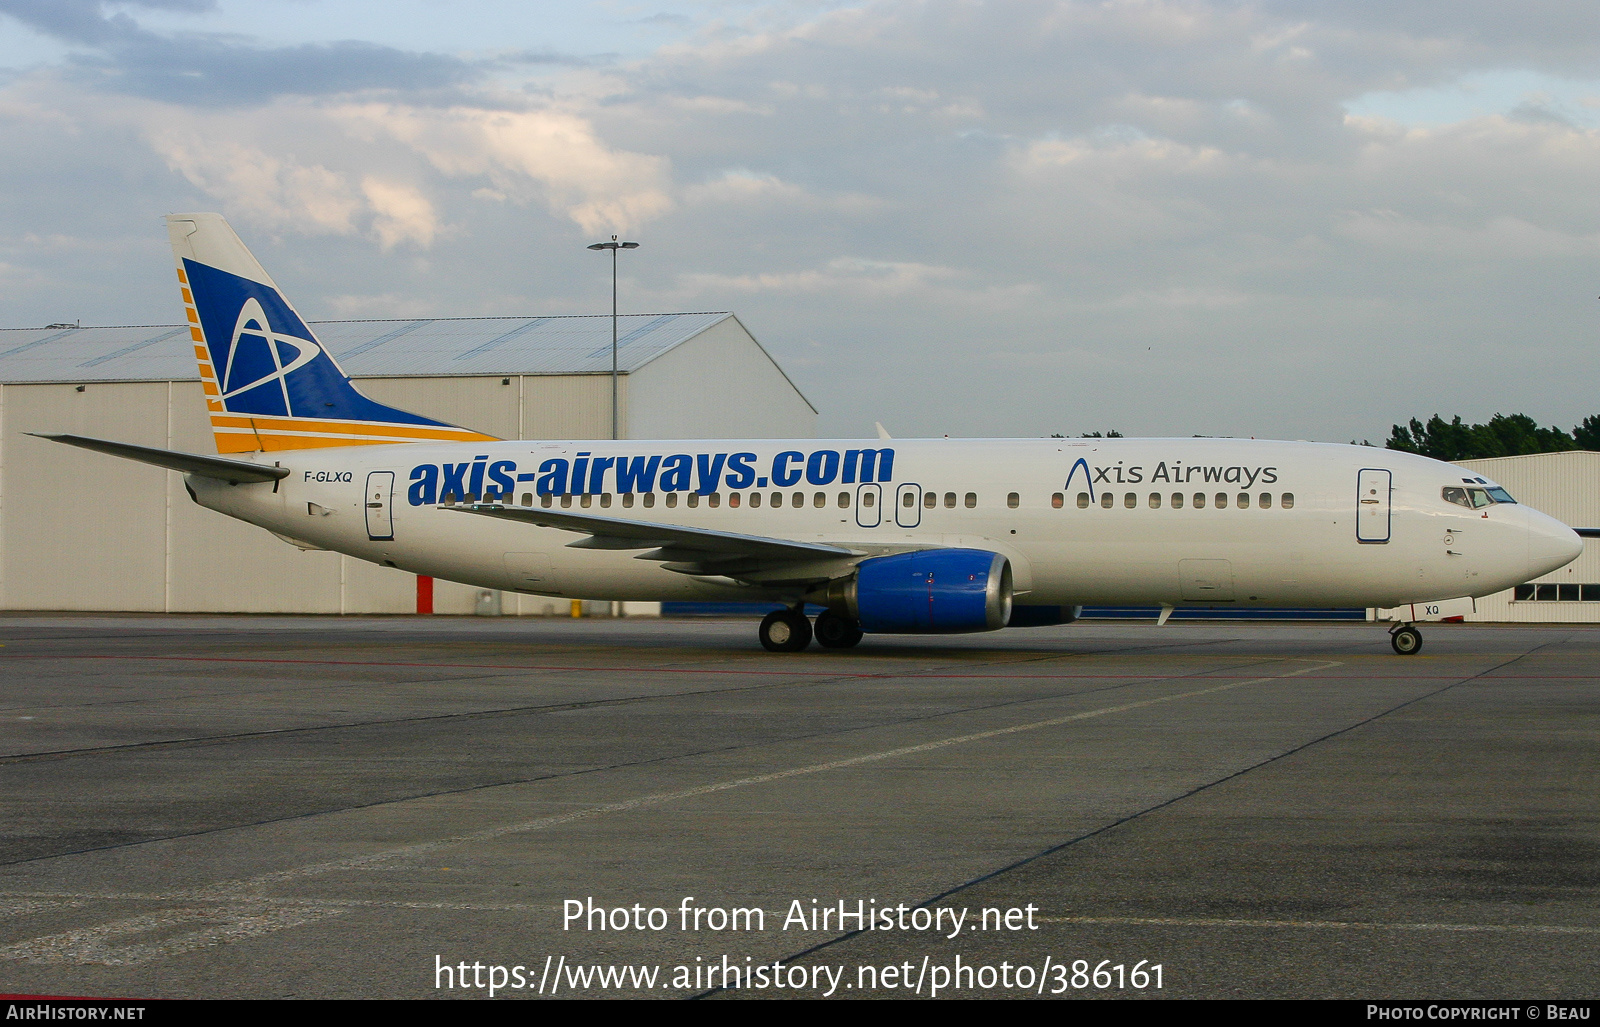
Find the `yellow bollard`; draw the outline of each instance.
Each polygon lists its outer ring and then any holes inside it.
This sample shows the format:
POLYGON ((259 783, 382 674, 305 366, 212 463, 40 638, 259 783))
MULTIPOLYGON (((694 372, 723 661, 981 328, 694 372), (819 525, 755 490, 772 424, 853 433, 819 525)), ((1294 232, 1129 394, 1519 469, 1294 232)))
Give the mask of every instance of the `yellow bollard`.
POLYGON ((576 618, 580 618, 582 615, 582 600, 571 600, 571 617, 576 618))

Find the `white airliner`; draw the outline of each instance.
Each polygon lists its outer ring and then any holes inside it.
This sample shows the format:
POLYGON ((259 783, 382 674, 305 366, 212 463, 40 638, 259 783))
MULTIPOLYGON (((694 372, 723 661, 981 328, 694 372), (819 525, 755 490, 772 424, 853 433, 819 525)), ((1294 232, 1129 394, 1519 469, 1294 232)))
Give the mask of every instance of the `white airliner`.
MULTIPOLYGON (((376 403, 358 392, 220 214, 168 215, 180 286, 220 456, 189 454, 63 434, 42 437, 180 471, 195 502, 296 542, 424 575, 529 594, 616 600, 745 600, 783 603, 760 624, 759 641, 772 651, 854 646, 865 633, 957 633, 1071 622, 1086 604, 1176 607, 1391 607, 1498 592, 1562 567, 1580 555, 1583 543, 1571 528, 1517 502, 1495 483, 1458 467, 1405 453, 1344 445, 1224 439, 505 441, 376 403), (813 626, 803 612, 807 602, 825 607, 813 626)), ((1390 631, 1396 653, 1418 652, 1422 638, 1412 623, 1390 631)))

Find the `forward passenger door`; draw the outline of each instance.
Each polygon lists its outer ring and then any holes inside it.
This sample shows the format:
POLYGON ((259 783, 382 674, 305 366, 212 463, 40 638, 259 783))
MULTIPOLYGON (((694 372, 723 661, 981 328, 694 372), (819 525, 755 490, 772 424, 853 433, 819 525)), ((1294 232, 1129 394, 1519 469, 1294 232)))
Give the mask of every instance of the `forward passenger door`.
POLYGON ((1363 469, 1358 472, 1358 488, 1356 518, 1356 533, 1357 541, 1364 544, 1382 544, 1391 540, 1391 504, 1392 472, 1385 469, 1363 469))

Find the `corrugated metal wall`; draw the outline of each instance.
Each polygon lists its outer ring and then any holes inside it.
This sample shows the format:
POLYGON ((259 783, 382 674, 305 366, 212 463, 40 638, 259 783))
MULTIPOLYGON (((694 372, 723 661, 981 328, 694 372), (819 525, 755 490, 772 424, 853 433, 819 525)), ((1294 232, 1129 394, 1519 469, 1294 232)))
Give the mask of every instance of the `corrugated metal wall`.
MULTIPOLYGON (((1501 484, 1518 500, 1575 527, 1600 527, 1600 453, 1581 451, 1461 461, 1460 465, 1501 484)), ((1513 589, 1477 600, 1477 612, 1466 619, 1477 621, 1584 623, 1600 622, 1600 602, 1515 601, 1513 589)), ((1566 568, 1534 580, 1541 583, 1600 583, 1600 540, 1589 539, 1582 555, 1566 568)))
POLYGON ((790 438, 815 436, 816 412, 781 370, 734 317, 729 317, 649 362, 631 376, 637 389, 628 410, 636 438, 790 438), (706 368, 716 368, 714 377, 707 379, 706 368), (708 380, 716 382, 716 389, 707 389, 708 380))
MULTIPOLYGON (((178 474, 29 437, 24 432, 61 431, 194 452, 215 452, 198 381, 70 384, 12 384, 0 386, 0 609, 180 612, 405 613, 415 610, 415 576, 327 552, 302 552, 257 528, 201 508, 190 502, 178 474)), ((380 401, 506 438, 604 438, 610 435, 610 375, 381 378, 360 380, 361 390, 380 401)), ((814 416, 796 418, 795 407, 810 408, 784 379, 787 396, 776 393, 770 381, 742 382, 737 368, 700 361, 694 387, 682 387, 675 376, 658 386, 674 393, 651 402, 665 422, 693 428, 693 412, 707 409, 705 382, 715 381, 719 392, 760 395, 767 405, 752 412, 744 433, 769 437, 814 436, 814 416)), ((437 582, 434 603, 438 613, 473 613, 479 590, 455 583, 437 582)), ((564 614, 569 601, 507 594, 503 599, 506 614, 564 614)), ((620 381, 623 434, 627 436, 629 381, 620 381)), ((706 438, 723 434, 719 419, 698 434, 706 438)))

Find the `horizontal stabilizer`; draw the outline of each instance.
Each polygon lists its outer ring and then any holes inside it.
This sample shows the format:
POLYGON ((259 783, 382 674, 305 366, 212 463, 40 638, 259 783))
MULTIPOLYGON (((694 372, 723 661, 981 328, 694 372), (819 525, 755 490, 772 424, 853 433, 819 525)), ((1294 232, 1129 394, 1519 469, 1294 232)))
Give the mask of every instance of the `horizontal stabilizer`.
POLYGON ((1573 528, 1574 532, 1581 537, 1586 538, 1600 538, 1600 528, 1573 528))
POLYGON ((221 457, 185 453, 150 447, 61 433, 27 433, 33 436, 181 472, 224 481, 233 484, 267 482, 284 478, 291 473, 288 469, 221 457))

